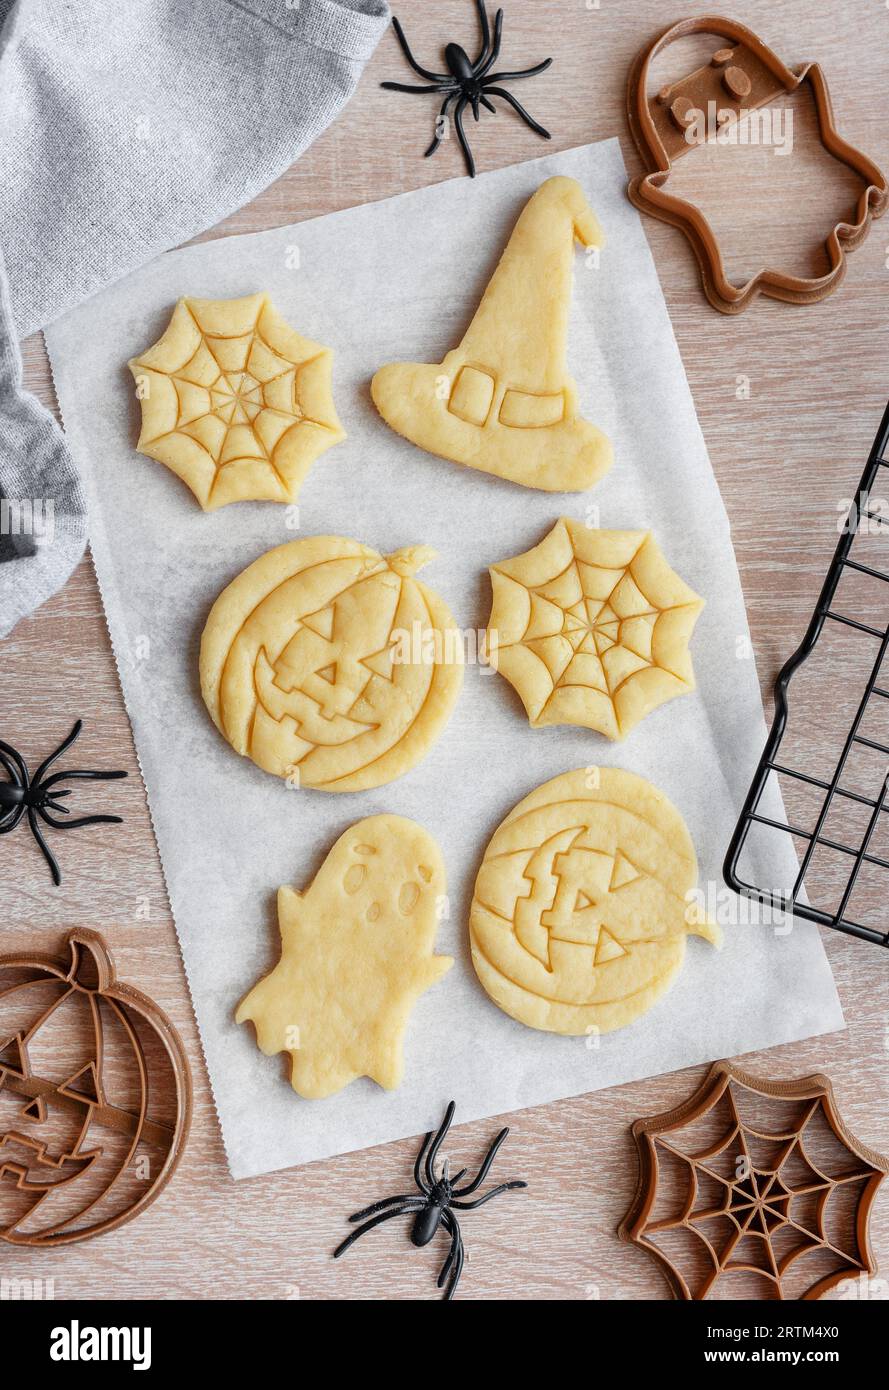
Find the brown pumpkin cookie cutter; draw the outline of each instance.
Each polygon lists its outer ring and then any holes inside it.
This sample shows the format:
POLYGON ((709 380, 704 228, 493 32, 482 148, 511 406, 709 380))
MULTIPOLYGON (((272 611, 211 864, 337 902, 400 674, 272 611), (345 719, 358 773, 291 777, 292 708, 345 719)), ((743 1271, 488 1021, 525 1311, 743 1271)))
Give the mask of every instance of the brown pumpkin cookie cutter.
POLYGON ((842 139, 836 127, 827 83, 819 65, 813 62, 791 70, 748 28, 724 17, 691 17, 672 25, 636 58, 628 79, 627 100, 629 127, 647 170, 628 184, 628 196, 639 209, 679 228, 688 237, 700 265, 704 291, 713 306, 727 315, 740 312, 759 294, 798 304, 816 302, 835 290, 845 276, 847 252, 859 245, 868 232, 871 220, 881 216, 889 203, 889 185, 879 168, 860 151, 842 139), (716 234, 698 206, 667 191, 672 164, 694 147, 703 115, 708 139, 745 115, 797 90, 808 82, 814 100, 821 143, 832 156, 855 172, 866 186, 857 200, 854 223, 838 222, 824 241, 830 269, 823 275, 807 279, 772 269, 761 270, 741 286, 729 282, 716 234), (710 62, 648 97, 648 82, 652 62, 673 41, 701 32, 729 41, 714 52, 710 62))
POLYGON ((66 960, 47 955, 0 955, 0 1239, 14 1245, 46 1247, 67 1244, 115 1229, 151 1204, 167 1184, 183 1152, 191 1118, 192 1094, 190 1074, 181 1038, 166 1015, 152 1000, 130 985, 117 982, 114 963, 101 935, 86 928, 68 933, 66 960))
POLYGON ((877 1273, 867 1227, 873 1199, 889 1168, 889 1159, 856 1141, 838 1113, 830 1080, 819 1073, 787 1082, 756 1077, 728 1063, 717 1062, 692 1097, 664 1114, 637 1120, 631 1129, 639 1151, 639 1180, 632 1204, 618 1231, 621 1238, 645 1248, 658 1259, 678 1299, 707 1299, 716 1283, 740 1274, 762 1276, 772 1297, 815 1300, 842 1281, 877 1273), (800 1293, 788 1292, 788 1273, 799 1259, 817 1254, 818 1276, 800 1293), (746 1116, 756 1113, 757 1102, 789 1109, 793 1117, 776 1128, 756 1127, 746 1116), (695 1244, 706 1258, 697 1277, 690 1276, 680 1259, 695 1244), (814 1154, 819 1126, 830 1143, 830 1161, 814 1154), (831 1203, 836 1202, 849 1231, 837 1236, 831 1203), (668 1190, 664 1164, 670 1163, 681 1190, 668 1190), (655 1213, 665 1204, 679 1209, 663 1216, 655 1213), (695 1138, 696 1128, 708 1130, 706 1139, 695 1138))

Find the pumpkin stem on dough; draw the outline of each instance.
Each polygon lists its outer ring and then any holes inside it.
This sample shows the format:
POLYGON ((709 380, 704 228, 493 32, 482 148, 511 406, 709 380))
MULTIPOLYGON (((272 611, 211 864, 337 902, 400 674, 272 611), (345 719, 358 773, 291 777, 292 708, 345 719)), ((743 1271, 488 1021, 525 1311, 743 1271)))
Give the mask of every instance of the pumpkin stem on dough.
POLYGON ((700 918, 689 919, 688 934, 699 936, 720 950, 723 943, 723 933, 721 928, 716 922, 704 916, 700 918))
POLYGON ((410 578, 420 569, 430 562, 437 554, 434 548, 426 545, 415 545, 402 548, 384 558, 390 569, 403 578, 410 578))

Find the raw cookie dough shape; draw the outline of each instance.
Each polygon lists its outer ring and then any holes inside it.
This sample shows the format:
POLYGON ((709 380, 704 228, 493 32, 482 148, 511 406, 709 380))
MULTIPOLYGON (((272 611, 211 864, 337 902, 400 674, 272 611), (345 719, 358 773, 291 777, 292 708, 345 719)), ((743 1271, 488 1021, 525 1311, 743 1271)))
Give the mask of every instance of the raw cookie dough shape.
POLYGON ((845 1280, 857 1281, 878 1271, 869 1236, 869 1211, 889 1168, 889 1160, 855 1140, 838 1113, 830 1079, 822 1074, 787 1080, 762 1079, 726 1062, 714 1063, 699 1090, 671 1111, 636 1121, 631 1129, 639 1152, 639 1179, 633 1203, 619 1229, 621 1238, 645 1248, 658 1259, 679 1299, 750 1297, 815 1300, 845 1280), (693 1246, 705 1257, 704 1263, 694 1257, 693 1246), (751 1276, 763 1282, 754 1293, 751 1276))
POLYGON ((603 245, 602 232, 578 182, 567 177, 547 179, 527 203, 463 340, 440 364, 394 363, 382 367, 373 378, 370 391, 379 413, 393 429, 429 452, 534 488, 549 491, 581 491, 593 485, 612 464, 611 443, 601 431, 578 414, 577 387, 566 371, 566 340, 572 284, 575 237, 585 248, 603 245))
POLYGON ((217 301, 183 297, 177 304, 168 327, 158 342, 128 363, 137 384, 143 423, 136 448, 167 466, 187 484, 206 511, 237 501, 262 500, 293 503, 311 465, 323 452, 346 437, 337 417, 331 391, 332 351, 294 332, 264 293, 243 298, 217 301))
POLYGON ((453 965, 452 957, 433 955, 439 903, 445 892, 444 868, 438 845, 423 828, 406 818, 383 814, 358 821, 337 840, 308 889, 303 894, 286 885, 277 892, 282 956, 274 970, 252 989, 237 1009, 236 1022, 253 1021, 259 1047, 267 1056, 286 1050, 292 1058, 291 1085, 306 1100, 329 1096, 364 1074, 387 1090, 399 1086, 403 1073, 403 1037, 414 1001, 453 965))
POLYGON ((621 739, 647 714, 667 700, 696 688, 688 643, 704 603, 671 569, 650 532, 598 530, 562 517, 541 543, 523 555, 490 566, 493 601, 487 636, 489 662, 513 685, 523 702, 532 727, 573 723, 593 729, 612 739, 621 739))
POLYGON ((533 1028, 569 1035, 604 1033, 627 1025, 649 1009, 670 986, 684 960, 686 935, 692 933, 720 946, 722 932, 687 901, 698 880, 694 847, 681 815, 660 791, 638 775, 612 768, 582 769, 551 779, 520 802, 498 828, 488 846, 476 882, 470 917, 471 952, 477 976, 491 998, 505 1013, 533 1028))
POLYGON ((303 786, 333 791, 356 791, 378 786, 404 774, 424 756, 447 722, 463 681, 463 650, 451 613, 440 597, 412 576, 436 554, 425 546, 408 547, 386 557, 355 541, 332 535, 294 541, 267 552, 230 583, 212 606, 201 642, 200 672, 203 697, 216 726, 234 749, 267 771, 303 786))

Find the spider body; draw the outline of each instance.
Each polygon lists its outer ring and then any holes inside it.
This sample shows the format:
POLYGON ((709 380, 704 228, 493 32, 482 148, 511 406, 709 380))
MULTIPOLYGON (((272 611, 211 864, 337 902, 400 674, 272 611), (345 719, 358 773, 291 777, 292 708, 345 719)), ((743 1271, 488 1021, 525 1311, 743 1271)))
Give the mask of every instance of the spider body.
POLYGON ((9 780, 0 782, 0 835, 12 832, 25 816, 51 871, 54 883, 58 886, 62 880, 59 866, 43 835, 40 823, 62 830, 100 823, 121 823, 121 817, 109 815, 92 815, 65 821, 57 819, 53 812, 63 816, 70 816, 69 808, 61 804, 61 799, 71 795, 71 788, 62 789, 58 783, 71 779, 92 780, 115 780, 129 775, 124 771, 105 772, 74 769, 47 775, 49 768, 76 740, 82 728, 82 721, 78 720, 67 737, 37 769, 32 778, 24 758, 12 746, 0 740, 0 764, 9 775, 9 780))
POLYGON ((464 1249, 459 1225, 454 1212, 477 1209, 502 1192, 527 1187, 524 1181, 516 1180, 498 1185, 473 1201, 463 1200, 476 1192, 486 1178, 498 1150, 509 1133, 508 1127, 501 1130, 492 1142, 475 1178, 464 1187, 458 1185, 468 1170, 462 1169, 451 1178, 448 1159, 444 1159, 439 1174, 434 1171, 438 1152, 453 1120, 455 1105, 451 1101, 438 1132, 427 1132, 415 1162, 414 1177, 419 1195, 398 1195, 373 1204, 352 1215, 349 1222, 362 1224, 336 1248, 333 1258, 338 1258, 357 1240, 370 1229, 396 1216, 414 1215, 410 1239, 416 1248, 428 1245, 442 1227, 451 1237, 450 1249, 438 1276, 437 1285, 441 1289, 447 1283, 445 1299, 452 1300, 461 1275, 464 1261, 464 1249))
POLYGON ((445 49, 446 73, 435 73, 417 64, 398 19, 392 18, 395 33, 407 61, 415 72, 427 80, 425 85, 384 82, 380 85, 388 90, 412 93, 442 93, 443 99, 436 122, 434 139, 425 152, 425 158, 433 155, 445 137, 450 110, 453 105, 453 122, 470 177, 475 177, 475 165, 463 125, 463 116, 467 106, 471 108, 475 121, 479 121, 481 105, 494 114, 496 109, 491 98, 498 98, 508 104, 542 138, 551 139, 550 132, 532 118, 519 101, 500 84, 539 75, 552 64, 551 58, 525 70, 491 73, 490 69, 499 55, 502 40, 503 10, 496 11, 492 38, 484 0, 476 0, 481 26, 481 48, 474 62, 458 43, 448 43, 445 49))

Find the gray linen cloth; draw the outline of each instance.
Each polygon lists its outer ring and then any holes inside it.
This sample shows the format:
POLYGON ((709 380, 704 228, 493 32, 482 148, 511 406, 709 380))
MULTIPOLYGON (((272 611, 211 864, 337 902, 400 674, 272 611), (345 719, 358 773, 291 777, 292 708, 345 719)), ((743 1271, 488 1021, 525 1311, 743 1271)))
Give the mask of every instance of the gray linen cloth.
POLYGON ((387 0, 66 0, 0 0, 0 637, 61 586, 83 552, 87 527, 83 495, 63 434, 44 407, 22 389, 18 339, 42 327, 110 281, 207 228, 250 200, 284 171, 341 112, 389 19, 387 0))

